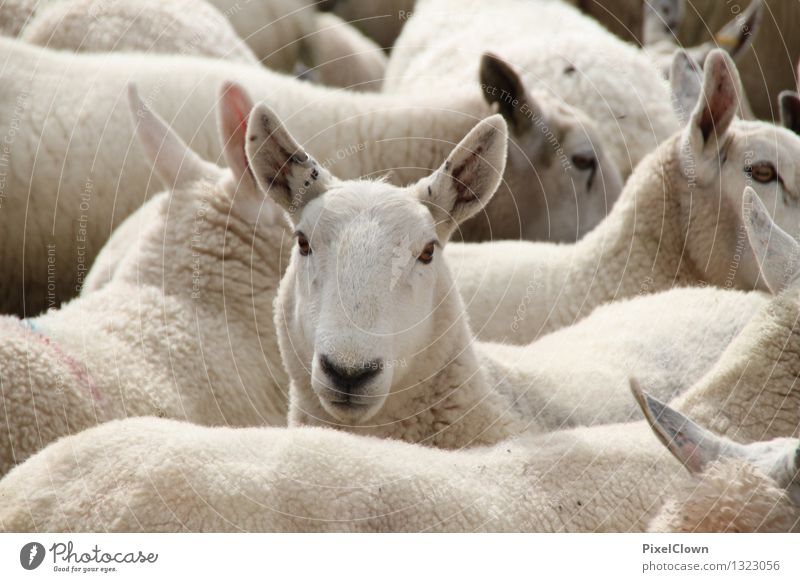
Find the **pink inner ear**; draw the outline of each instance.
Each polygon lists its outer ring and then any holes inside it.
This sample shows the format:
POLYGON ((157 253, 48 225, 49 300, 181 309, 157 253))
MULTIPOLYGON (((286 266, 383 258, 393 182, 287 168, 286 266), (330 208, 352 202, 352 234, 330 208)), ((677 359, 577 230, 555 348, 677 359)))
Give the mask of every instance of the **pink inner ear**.
POLYGON ((231 134, 240 132, 246 135, 247 119, 252 108, 252 104, 249 99, 238 86, 232 84, 226 86, 225 93, 224 104, 226 112, 232 115, 235 123, 235 128, 232 128, 231 134))
MULTIPOLYGON (((727 73, 721 70, 715 70, 716 86, 703 111, 700 122, 700 127, 703 133, 706 142, 711 134, 720 123, 728 110, 736 105, 736 93, 724 77, 727 73)), ((724 69, 725 65, 724 62, 719 64, 719 67, 724 69)))
POLYGON ((224 91, 223 104, 224 115, 229 144, 234 144, 237 148, 237 155, 243 165, 243 170, 250 172, 249 162, 245 153, 245 146, 248 118, 253 106, 249 97, 237 84, 226 84, 224 91))

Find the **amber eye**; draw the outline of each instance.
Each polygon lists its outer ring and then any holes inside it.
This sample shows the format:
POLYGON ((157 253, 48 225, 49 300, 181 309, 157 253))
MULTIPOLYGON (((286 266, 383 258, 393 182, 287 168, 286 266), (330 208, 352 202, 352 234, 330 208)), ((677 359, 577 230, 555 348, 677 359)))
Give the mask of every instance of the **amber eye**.
POLYGON ((576 168, 583 171, 593 169, 595 168, 597 163, 596 158, 590 155, 576 154, 571 157, 571 161, 576 168))
POLYGON ((419 261, 424 264, 429 264, 432 262, 434 254, 435 244, 434 242, 429 242, 424 248, 422 252, 418 257, 419 261))
POLYGON ((775 181, 778 177, 777 171, 774 165, 769 162, 758 162, 750 166, 745 166, 745 172, 756 181, 760 183, 769 183, 775 181))
POLYGON ((302 256, 309 256, 312 252, 309 242, 306 236, 301 232, 299 232, 295 235, 297 236, 298 246, 299 251, 302 256))

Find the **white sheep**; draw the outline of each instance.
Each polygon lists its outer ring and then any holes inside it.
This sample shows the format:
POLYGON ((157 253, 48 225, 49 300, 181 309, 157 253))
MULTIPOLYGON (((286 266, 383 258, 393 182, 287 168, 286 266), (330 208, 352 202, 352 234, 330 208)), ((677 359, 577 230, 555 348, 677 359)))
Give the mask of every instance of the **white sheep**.
MULTIPOLYGON (((677 483, 656 515, 648 524, 648 531, 665 533, 690 532, 722 533, 727 532, 781 532, 800 531, 800 448, 787 451, 786 444, 794 440, 786 437, 744 445, 716 435, 701 427, 677 411, 640 390, 637 382, 632 382, 632 389, 649 424, 658 438, 695 477, 677 483)), ((708 398, 702 387, 689 391, 694 397, 708 398)), ((757 404, 763 410, 770 410, 770 405, 757 404)))
POLYGON ((227 17, 238 34, 248 45, 265 66, 278 71, 292 72, 298 61, 302 60, 304 49, 303 38, 315 30, 315 20, 317 13, 314 0, 285 0, 251 1, 243 2, 239 0, 208 0, 227 17))
POLYGON ((55 49, 86 52, 127 51, 183 54, 223 58, 241 63, 256 64, 260 61, 238 36, 225 16, 205 0, 144 0, 134 3, 103 0, 61 0, 42 4, 21 32, 20 38, 26 42, 55 49))
MULTIPOLYGON (((220 153, 213 116, 219 85, 228 78, 243 84, 251 94, 268 101, 302 143, 341 178, 350 178, 391 172, 395 183, 410 183, 440 164, 449 150, 478 121, 492 112, 482 95, 440 94, 414 97, 358 94, 321 88, 260 68, 208 59, 116 54, 70 54, 32 47, 16 41, 0 38, 2 95, 0 129, 7 146, 0 161, 4 168, 0 221, 6 242, 2 245, 6 270, 1 292, 3 311, 34 314, 49 304, 46 285, 53 282, 55 303, 75 295, 87 268, 112 229, 156 191, 157 185, 149 179, 148 162, 136 148, 130 149, 133 137, 123 96, 129 79, 137 83, 148 103, 174 125, 179 134, 205 158, 216 160, 220 153), (24 311, 20 287, 24 280, 26 293, 24 311), (36 217, 57 216, 53 225, 36 217), (21 262, 25 258, 24 278, 21 262)), ((558 217, 586 224, 600 218, 582 208, 581 201, 616 197, 601 161, 598 169, 605 177, 603 185, 596 179, 591 189, 559 165, 535 169, 528 161, 547 152, 550 144, 518 139, 512 145, 520 155, 509 161, 503 188, 487 211, 463 228, 462 237, 473 241, 493 236, 547 238, 547 229, 537 229, 532 219, 544 201, 543 190, 567 192, 558 217), (571 204, 573 186, 578 190, 577 204, 571 204)), ((579 145, 593 151, 590 142, 579 145)))
MULTIPOLYGON (((642 38, 643 48, 655 61, 666 78, 669 78, 669 69, 674 51, 679 49, 678 33, 688 12, 682 0, 644 0, 643 5, 643 23, 642 38)), ((710 52, 716 48, 721 48, 727 51, 736 62, 748 51, 759 32, 765 10, 763 0, 753 0, 744 12, 731 12, 731 19, 714 35, 714 39, 692 47, 684 49, 695 62, 702 64, 710 52)), ((746 102, 747 119, 755 117, 746 102)))
MULTIPOLYGON (((642 158, 679 129, 671 104, 668 86, 647 54, 617 38, 597 23, 566 4, 549 0, 421 0, 416 3, 413 15, 404 28, 392 52, 387 70, 384 91, 405 92, 439 89, 462 84, 477 76, 480 53, 487 51, 498 54, 519 69, 526 88, 538 90, 568 104, 592 122, 617 169, 626 178, 642 158)), ((498 105, 509 121, 526 116, 524 102, 514 102, 515 95, 509 95, 504 84, 488 80, 483 88, 493 92, 498 105)), ((552 139, 563 141, 557 133, 552 139)))
MULTIPOLYGON (((642 294, 706 282, 725 288, 764 289, 753 255, 743 236, 739 201, 729 194, 749 183, 756 187, 784 226, 800 223, 796 208, 800 175, 794 167, 782 161, 800 156, 800 138, 796 137, 799 115, 791 114, 796 101, 789 95, 785 96, 786 122, 791 131, 760 122, 745 122, 732 118, 739 85, 735 69, 729 57, 717 51, 709 56, 703 80, 704 87, 676 86, 678 92, 693 95, 690 101, 677 96, 677 108, 688 120, 685 128, 646 159, 633 175, 615 209, 595 231, 574 245, 509 242, 475 245, 449 244, 444 252, 467 308, 470 322, 479 339, 525 344, 545 333, 567 326, 587 315, 600 304, 642 294), (704 137, 710 126, 715 126, 719 135, 704 137), (727 163, 718 167, 718 158, 724 150, 727 163)), ((99 287, 120 256, 107 248, 91 288, 99 287)), ((114 235, 118 249, 126 247, 124 231, 114 235)))
POLYGON ((741 226, 741 193, 747 183, 754 187, 782 227, 800 223, 800 168, 784 161, 800 158, 800 137, 792 131, 765 123, 736 120, 738 76, 729 56, 717 50, 707 58, 702 89, 685 128, 663 144, 638 166, 608 217, 586 237, 571 246, 508 241, 485 245, 450 245, 445 254, 469 313, 471 325, 480 339, 526 344, 540 335, 576 322, 602 303, 679 286, 707 283, 726 288, 764 289, 756 263, 741 226))
POLYGON ((338 182, 329 172, 319 171, 312 186, 292 177, 313 162, 303 153, 298 160, 281 153, 303 151, 285 130, 276 126, 268 109, 255 108, 248 125, 247 153, 252 166, 265 169, 255 179, 289 215, 297 241, 275 302, 275 322, 282 359, 290 377, 290 426, 314 424, 345 428, 363 434, 393 438, 445 448, 495 443, 525 430, 552 430, 569 426, 626 421, 637 414, 626 384, 632 370, 648 379, 660 397, 672 398, 675 386, 691 384, 710 368, 730 341, 765 302, 760 295, 718 290, 687 289, 608 306, 575 326, 526 347, 475 342, 445 262, 438 256, 456 228, 487 204, 501 180, 506 150, 506 126, 499 114, 480 123, 464 139, 432 176, 406 188, 371 182, 338 182), (684 333, 685 328, 700 321, 700 333, 684 333), (641 321, 648 321, 648 334, 642 334, 638 328, 641 321))
MULTIPOLYGON (((575 429, 507 441, 490 448, 445 451, 384 439, 373 439, 325 429, 209 428, 163 419, 138 418, 111 422, 54 443, 0 480, 0 530, 9 532, 64 531, 170 532, 255 531, 459 532, 492 531, 553 532, 642 531, 664 523, 659 514, 663 504, 683 500, 685 488, 698 483, 653 436, 646 422, 575 429)), ((786 499, 787 492, 798 504, 800 459, 797 438, 740 446, 710 435, 685 418, 677 428, 683 443, 696 445, 696 456, 682 456, 690 466, 701 457, 704 471, 716 479, 719 464, 747 469, 747 487, 717 489, 716 498, 735 498, 755 530, 792 526, 768 502, 777 499, 785 509, 797 511, 786 499), (759 478, 751 489, 752 475, 759 478)), ((717 523, 729 524, 732 520, 723 513, 717 523)))
MULTIPOLYGON (((81 52, 132 51, 214 57, 256 65, 260 60, 237 34, 230 22, 219 10, 204 0, 146 0, 134 4, 101 0, 59 0, 41 6, 31 18, 19 36, 23 40, 40 46, 81 52)), ((286 44, 312 67, 308 76, 318 83, 361 90, 377 90, 384 76, 387 60, 381 49, 355 29, 331 14, 320 13, 302 21, 308 23, 296 30, 296 39, 286 44)), ((284 69, 293 67, 286 56, 280 56, 284 69)), ((274 59, 267 59, 267 64, 273 64, 274 59)))
POLYGON ((690 408, 708 419, 707 424, 713 431, 744 442, 797 433, 799 426, 800 395, 796 390, 796 379, 800 371, 800 333, 797 326, 800 316, 798 297, 800 290, 800 244, 775 223, 754 189, 747 187, 742 204, 748 244, 752 245, 760 265, 760 273, 768 288, 776 295, 767 307, 759 312, 731 344, 709 374, 689 392, 675 402, 681 408, 690 408))
POLYGON ((308 78, 322 84, 366 91, 378 89, 384 76, 387 60, 377 45, 347 23, 332 15, 321 13, 317 10, 320 3, 313 0, 267 0, 242 2, 238 0, 208 0, 227 16, 235 29, 266 66, 279 71, 294 72, 300 62, 312 70, 308 78))
MULTIPOLYGON (((230 22, 234 29, 264 64, 271 68, 288 72, 293 70, 303 50, 302 38, 314 29, 314 20, 316 13, 311 0, 278 0, 241 2, 237 0, 209 0, 230 22)), ((16 36, 22 32, 27 24, 35 19, 38 14, 60 0, 5 0, 3 4, 3 18, 0 18, 0 28, 5 36, 16 36)), ((105 9, 110 11, 123 10, 124 1, 113 0, 105 3, 105 9)), ((165 0, 166 4, 174 0, 165 0)))
POLYGON ((310 76, 314 81, 327 86, 344 87, 352 90, 367 91, 379 91, 385 74, 388 59, 380 47, 357 30, 333 14, 321 13, 316 16, 316 29, 303 39, 309 53, 307 58, 311 67, 310 76))
POLYGON ((0 475, 56 438, 119 417, 146 415, 176 418, 209 425, 285 425, 287 380, 282 368, 272 326, 272 304, 283 267, 280 249, 288 237, 279 209, 266 200, 249 173, 260 169, 246 164, 244 151, 245 123, 252 105, 242 89, 228 84, 220 95, 219 122, 227 170, 201 159, 132 93, 131 103, 143 152, 152 161, 156 180, 165 182, 169 192, 156 197, 157 212, 148 216, 148 223, 104 289, 33 319, 1 318, 4 340, 0 350, 1 407, 6 415, 0 446, 0 475), (259 328, 271 330, 260 340, 259 328))
MULTIPOLYGON (((793 89, 797 79, 794 68, 800 56, 800 39, 796 39, 795 24, 800 16, 800 5, 795 2, 780 0, 763 0, 765 7, 758 35, 752 42, 752 49, 743 53, 739 61, 745 88, 754 112, 759 118, 768 119, 777 118, 774 101, 780 91, 793 89)), ((761 0, 744 0, 740 2, 721 2, 717 0, 691 0, 691 8, 686 10, 678 31, 678 38, 682 45, 691 46, 708 41, 709 37, 721 46, 725 46, 731 37, 720 37, 719 32, 712 35, 713 31, 724 31, 731 17, 751 13, 753 3, 761 0)), ((606 27, 625 40, 640 44, 643 23, 642 0, 594 0, 588 3, 577 0, 566 0, 572 4, 580 4, 582 9, 596 18, 606 27)))
POLYGON ((726 533, 730 532, 743 533, 763 532, 783 533, 800 531, 800 508, 792 502, 786 491, 750 463, 736 459, 720 461, 709 466, 700 477, 676 485, 659 512, 648 525, 648 532, 659 533, 726 533))

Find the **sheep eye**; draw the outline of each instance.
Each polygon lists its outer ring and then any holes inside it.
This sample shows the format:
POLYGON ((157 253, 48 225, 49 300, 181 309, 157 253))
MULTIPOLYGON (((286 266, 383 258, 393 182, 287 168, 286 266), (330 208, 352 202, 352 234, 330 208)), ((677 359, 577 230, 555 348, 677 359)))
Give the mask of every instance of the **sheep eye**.
POLYGON ((577 154, 570 157, 573 164, 577 169, 582 171, 594 169, 597 163, 596 158, 590 155, 577 154))
POLYGON ((299 251, 302 256, 309 256, 312 252, 309 242, 307 238, 301 231, 296 234, 297 238, 298 246, 299 251))
POLYGON ((775 181, 778 177, 777 171, 774 165, 769 162, 758 162, 750 166, 746 166, 745 169, 746 174, 757 182, 766 184, 775 181))
POLYGON ((424 264, 429 264, 432 262, 434 254, 435 244, 434 242, 429 242, 424 248, 422 252, 418 257, 418 261, 424 264))

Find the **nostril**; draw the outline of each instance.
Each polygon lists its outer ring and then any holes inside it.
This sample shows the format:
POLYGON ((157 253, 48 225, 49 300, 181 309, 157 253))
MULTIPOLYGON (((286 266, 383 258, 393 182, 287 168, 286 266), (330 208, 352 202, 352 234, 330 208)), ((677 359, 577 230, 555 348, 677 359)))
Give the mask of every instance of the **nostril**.
POLYGON ((349 394, 380 373, 383 368, 383 361, 379 359, 368 362, 361 363, 353 366, 348 366, 335 362, 327 356, 323 355, 319 357, 319 362, 322 370, 328 377, 339 391, 349 394))

